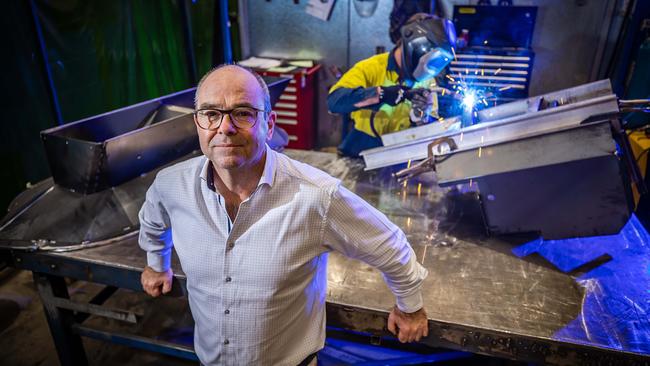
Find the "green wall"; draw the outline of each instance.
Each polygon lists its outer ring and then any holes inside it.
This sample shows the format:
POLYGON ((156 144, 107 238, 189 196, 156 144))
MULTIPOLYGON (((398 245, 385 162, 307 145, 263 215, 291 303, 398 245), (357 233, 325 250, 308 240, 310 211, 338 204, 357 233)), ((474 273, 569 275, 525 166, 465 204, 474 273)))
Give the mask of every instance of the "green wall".
MULTIPOLYGON (((125 0, 111 1, 87 0, 33 1, 47 56, 44 61, 37 34, 37 27, 29 1, 14 0, 3 3, 3 10, 0 14, 1 41, 5 47, 0 63, 2 67, 2 114, 0 126, 0 158, 1 164, 0 209, 4 212, 10 201, 26 187, 27 182, 35 183, 50 176, 39 134, 41 130, 95 115, 188 88, 193 87, 199 77, 214 65, 221 63, 222 52, 218 49, 221 37, 219 28, 216 1, 195 0, 125 0), (55 94, 49 84, 45 63, 49 68, 55 94), (58 102, 58 112, 54 100, 58 102)), ((236 14, 236 9, 230 9, 231 14, 236 14)))

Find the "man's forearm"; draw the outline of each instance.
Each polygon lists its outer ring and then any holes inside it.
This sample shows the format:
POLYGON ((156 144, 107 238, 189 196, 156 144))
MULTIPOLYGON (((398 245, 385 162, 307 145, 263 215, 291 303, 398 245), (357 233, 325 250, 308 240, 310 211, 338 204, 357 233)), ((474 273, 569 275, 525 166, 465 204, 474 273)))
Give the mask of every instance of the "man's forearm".
POLYGON ((138 242, 140 247, 147 252, 147 264, 154 270, 158 272, 164 272, 170 268, 171 260, 171 251, 172 245, 171 230, 168 217, 159 200, 159 196, 157 193, 154 183, 147 192, 145 202, 138 215, 140 226, 139 238, 138 242))
POLYGON ((339 187, 333 194, 328 214, 328 218, 324 239, 331 247, 349 256, 362 261, 376 268, 382 272, 385 280, 393 293, 397 298, 397 304, 400 310, 408 313, 416 311, 422 307, 422 297, 420 293, 420 288, 427 274, 427 270, 417 262, 415 253, 409 244, 403 232, 384 215, 344 187, 339 187))
POLYGON ((414 251, 409 246, 410 255, 406 264, 398 261, 395 264, 381 268, 385 280, 391 291, 396 297, 397 306, 402 312, 411 313, 416 311, 423 307, 423 300, 420 288, 424 280, 428 274, 427 270, 417 262, 414 251))
POLYGON ((373 87, 365 88, 359 87, 357 88, 340 88, 335 90, 329 94, 327 99, 328 105, 328 110, 333 113, 349 113, 364 108, 370 108, 379 103, 379 97, 377 91, 377 87, 373 87))
POLYGON ((159 234, 141 229, 139 236, 139 245, 147 254, 147 265, 157 272, 164 272, 171 268, 171 250, 172 246, 169 244, 171 241, 170 234, 171 234, 169 230, 159 234))

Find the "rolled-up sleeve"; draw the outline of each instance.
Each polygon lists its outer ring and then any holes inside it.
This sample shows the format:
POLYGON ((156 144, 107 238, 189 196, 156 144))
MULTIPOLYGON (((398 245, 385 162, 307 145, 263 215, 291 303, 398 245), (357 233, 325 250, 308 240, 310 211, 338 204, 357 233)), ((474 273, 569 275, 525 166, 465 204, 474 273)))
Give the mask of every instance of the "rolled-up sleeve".
POLYGON ((340 185, 331 191, 329 206, 326 212, 323 226, 323 241, 325 245, 348 256, 362 261, 380 270, 390 289, 396 297, 397 306, 402 312, 412 313, 423 307, 423 302, 420 288, 428 273, 426 269, 417 262, 415 252, 409 244, 404 233, 383 214, 359 197, 340 185))
POLYGON ((161 198, 156 188, 156 182, 154 182, 147 191, 145 201, 139 213, 140 228, 139 235, 139 246, 147 252, 147 265, 157 272, 163 272, 169 269, 171 265, 171 251, 173 246, 170 233, 171 226, 168 214, 162 203, 161 198))

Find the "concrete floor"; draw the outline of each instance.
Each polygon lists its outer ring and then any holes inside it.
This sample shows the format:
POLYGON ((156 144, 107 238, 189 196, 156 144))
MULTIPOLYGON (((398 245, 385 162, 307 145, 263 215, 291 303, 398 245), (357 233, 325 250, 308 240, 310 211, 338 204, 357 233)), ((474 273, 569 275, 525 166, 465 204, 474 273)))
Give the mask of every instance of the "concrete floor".
MULTIPOLYGON (((0 272, 0 365, 25 366, 54 366, 59 365, 55 347, 51 337, 43 309, 30 272, 11 269, 6 269, 0 272)), ((112 307, 129 310, 142 315, 141 321, 135 326, 117 321, 96 317, 89 318, 86 323, 95 327, 108 328, 116 330, 132 331, 153 336, 163 334, 172 337, 188 338, 192 327, 192 320, 187 309, 186 301, 182 299, 166 298, 156 299, 156 308, 164 308, 165 312, 158 311, 152 312, 154 300, 143 294, 125 290, 118 290, 105 304, 112 307), (165 316, 167 314, 179 315, 177 317, 165 316), (178 328, 184 330, 179 333, 178 328)), ((119 365, 191 365, 196 366, 196 362, 187 361, 109 343, 83 338, 89 364, 98 366, 119 365)), ((78 281, 69 284, 71 298, 81 301, 90 299, 101 288, 94 284, 78 281)))

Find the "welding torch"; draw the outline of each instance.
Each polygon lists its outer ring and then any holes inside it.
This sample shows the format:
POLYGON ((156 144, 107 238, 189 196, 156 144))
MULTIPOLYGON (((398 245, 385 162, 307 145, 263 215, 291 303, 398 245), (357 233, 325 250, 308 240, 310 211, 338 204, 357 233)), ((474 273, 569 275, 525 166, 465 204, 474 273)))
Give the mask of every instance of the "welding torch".
POLYGON ((419 126, 431 122, 431 118, 428 118, 433 102, 432 97, 432 93, 448 94, 458 99, 462 99, 462 96, 446 88, 437 86, 433 86, 426 88, 417 88, 405 89, 404 98, 407 100, 411 101, 411 108, 409 115, 412 125, 419 126))

